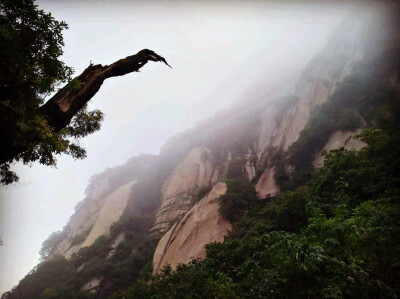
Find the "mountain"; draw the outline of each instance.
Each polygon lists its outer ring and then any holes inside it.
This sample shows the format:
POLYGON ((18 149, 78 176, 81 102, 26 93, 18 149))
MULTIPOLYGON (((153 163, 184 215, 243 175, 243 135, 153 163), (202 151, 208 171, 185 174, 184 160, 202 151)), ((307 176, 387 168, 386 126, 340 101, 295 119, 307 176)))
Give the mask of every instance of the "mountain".
POLYGON ((187 264, 193 259, 209 258, 204 245, 215 242, 223 242, 226 235, 236 231, 235 224, 244 219, 257 219, 252 208, 261 204, 273 206, 275 200, 302 189, 314 176, 315 170, 324 166, 325 152, 341 148, 359 151, 369 146, 368 140, 354 138, 365 128, 374 127, 391 134, 398 131, 400 82, 398 5, 365 7, 351 13, 330 36, 326 45, 306 66, 296 84, 280 94, 259 91, 253 98, 243 97, 243 102, 219 113, 195 127, 172 138, 164 146, 158 156, 144 155, 131 158, 125 165, 108 169, 92 178, 86 192, 86 196, 75 208, 75 212, 63 230, 52 234, 44 243, 41 253, 43 261, 34 269, 10 292, 4 294, 1 298, 46 298, 90 296, 105 297, 120 289, 126 289, 139 279, 147 281, 152 274, 169 275, 163 270, 168 264, 173 271, 182 263, 187 264))

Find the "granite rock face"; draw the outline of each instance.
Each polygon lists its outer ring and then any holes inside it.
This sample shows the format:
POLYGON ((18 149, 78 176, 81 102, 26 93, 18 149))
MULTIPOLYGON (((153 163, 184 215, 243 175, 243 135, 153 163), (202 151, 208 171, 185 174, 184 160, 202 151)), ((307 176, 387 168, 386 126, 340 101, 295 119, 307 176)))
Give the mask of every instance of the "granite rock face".
MULTIPOLYGON (((347 28, 346 24, 342 24, 327 45, 306 67, 296 84, 291 89, 292 96, 297 99, 282 111, 276 92, 270 99, 266 93, 263 104, 258 106, 254 101, 255 107, 242 107, 224 112, 209 123, 180 136, 174 140, 176 144, 188 142, 195 136, 204 136, 200 144, 206 145, 206 148, 197 147, 190 150, 184 161, 173 172, 163 188, 161 206, 156 217, 154 229, 158 231, 161 239, 153 260, 155 272, 169 264, 174 267, 179 263, 186 263, 190 261, 191 248, 195 243, 180 243, 181 230, 185 230, 189 226, 181 224, 184 219, 193 217, 192 209, 199 209, 197 205, 191 209, 190 201, 197 187, 206 186, 228 178, 241 172, 250 180, 256 177, 257 169, 263 169, 257 180, 255 187, 260 196, 279 193, 279 186, 274 179, 275 169, 269 161, 273 152, 277 150, 287 151, 292 144, 298 140, 300 133, 309 123, 313 111, 326 102, 335 89, 337 83, 350 73, 351 65, 362 58, 364 49, 358 37, 361 29, 362 21, 354 21, 350 29, 343 35, 343 28, 347 28), (206 152, 209 159, 203 159, 206 152), (189 254, 184 254, 182 249, 189 254)), ((358 149, 363 146, 360 142, 349 137, 354 133, 346 132, 334 132, 324 149, 340 148, 358 149)), ((315 167, 321 166, 322 160, 320 153, 316 153, 315 167)), ((198 241, 206 236, 196 235, 198 241)), ((291 170, 290 165, 285 167, 287 172, 291 170)), ((213 234, 211 229, 207 234, 213 234)), ((189 238, 195 238, 193 234, 189 238)), ((193 253, 193 257, 199 257, 193 253)))
MULTIPOLYGON (((276 121, 276 111, 271 107, 267 107, 261 115, 260 131, 258 149, 258 156, 263 158, 262 162, 267 165, 256 186, 257 191, 260 195, 279 192, 279 188, 274 179, 274 169, 267 163, 269 158, 268 154, 270 149, 275 148, 287 151, 292 144, 298 140, 301 132, 308 125, 312 112, 326 102, 335 89, 337 83, 349 74, 352 65, 361 59, 365 50, 359 38, 362 27, 363 21, 361 20, 346 20, 337 30, 333 35, 333 38, 327 43, 326 47, 309 62, 298 82, 294 88, 293 95, 298 98, 297 102, 286 110, 282 116, 280 123, 276 121), (348 22, 354 22, 350 26, 346 26, 348 22), (350 28, 346 31, 345 32, 345 28, 350 28)), ((331 137, 325 149, 330 149, 331 144, 335 143, 335 149, 346 145, 347 139, 343 137, 342 133, 335 132, 331 137)), ((318 158, 319 153, 316 153, 317 161, 313 164, 317 167, 321 165, 321 157, 318 158)), ((357 149, 360 147, 355 145, 347 147, 357 149)), ((358 141, 350 141, 354 143, 358 141)))
POLYGON ((64 255, 67 259, 71 257, 72 254, 80 249, 80 243, 71 247, 71 242, 73 238, 79 235, 87 235, 90 231, 98 218, 102 206, 103 206, 105 199, 105 194, 108 188, 108 180, 100 180, 92 189, 87 192, 87 195, 84 200, 79 203, 75 208, 75 213, 71 217, 67 226, 67 236, 57 247, 51 256, 58 255, 64 255))
POLYGON ((101 236, 108 236, 109 234, 111 225, 119 220, 126 206, 130 193, 131 187, 137 182, 133 181, 123 185, 108 195, 101 198, 99 192, 95 193, 100 197, 97 201, 91 202, 92 197, 86 197, 87 203, 82 204, 78 210, 80 212, 71 217, 69 225, 73 228, 68 237, 61 242, 53 254, 54 255, 60 254, 65 256, 66 259, 70 259, 74 253, 78 252, 80 248, 92 245, 97 238, 101 236), (74 245, 71 244, 72 240, 79 235, 83 236, 84 241, 74 245), (88 206, 93 208, 91 209, 83 208, 88 206))
POLYGON ((96 239, 101 236, 109 236, 110 228, 113 223, 118 221, 122 214, 126 206, 129 196, 131 188, 137 181, 133 181, 123 185, 106 197, 105 201, 99 213, 99 216, 97 220, 94 224, 86 240, 82 243, 81 247, 89 246, 93 244, 96 239))
POLYGON ((192 207, 180 221, 175 223, 169 231, 163 236, 159 242, 153 258, 153 274, 159 273, 166 265, 170 265, 174 270, 179 263, 189 263, 193 258, 200 259, 205 258, 205 245, 214 242, 222 242, 227 231, 231 229, 231 223, 219 214, 219 204, 216 199, 220 196, 226 193, 227 187, 225 183, 219 182, 212 189, 208 194, 192 207))
MULTIPOLYGON (((355 137, 359 132, 361 130, 358 130, 354 132, 346 131, 337 131, 329 137, 330 138, 326 144, 323 149, 327 151, 342 148, 350 150, 359 150, 368 145, 355 137)), ((318 152, 313 163, 314 167, 318 168, 323 165, 323 158, 320 151, 318 152)))
POLYGON ((163 186, 161 192, 162 196, 161 201, 161 205, 156 216, 154 225, 151 230, 152 234, 161 235, 167 231, 170 226, 177 220, 183 217, 192 205, 192 200, 196 190, 201 187, 210 185, 216 182, 219 176, 214 174, 214 166, 210 158, 210 151, 206 148, 194 148, 188 152, 185 158, 173 171, 163 186))
POLYGON ((269 195, 275 194, 279 192, 279 187, 277 183, 275 182, 274 175, 275 171, 274 168, 267 168, 262 174, 255 187, 256 190, 259 195, 259 196, 263 197, 269 195))

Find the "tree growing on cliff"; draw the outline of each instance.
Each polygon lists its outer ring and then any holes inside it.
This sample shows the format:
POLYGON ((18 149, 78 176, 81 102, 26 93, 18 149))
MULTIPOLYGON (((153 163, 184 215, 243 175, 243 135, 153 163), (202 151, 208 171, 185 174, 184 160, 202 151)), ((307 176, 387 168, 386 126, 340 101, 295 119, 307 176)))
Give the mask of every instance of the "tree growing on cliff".
POLYGON ((10 170, 10 162, 21 161, 25 164, 36 161, 45 165, 56 165, 55 155, 63 153, 78 159, 85 157, 85 151, 79 144, 79 139, 100 129, 100 124, 103 118, 102 112, 98 110, 90 111, 86 110, 86 103, 97 93, 106 78, 120 76, 137 71, 149 61, 161 61, 168 65, 164 58, 147 49, 141 51, 136 54, 117 61, 110 65, 90 65, 78 76, 72 79, 73 70, 59 59, 62 54, 63 40, 62 31, 68 28, 66 23, 55 20, 50 14, 38 9, 33 0, 0 0, 0 45, 0 83, 0 139, 2 143, 0 150, 0 171, 1 183, 8 184, 18 180, 17 175, 10 170), (46 97, 56 91, 56 94, 46 101, 46 97), (57 91, 57 87, 67 82, 65 86, 57 91))

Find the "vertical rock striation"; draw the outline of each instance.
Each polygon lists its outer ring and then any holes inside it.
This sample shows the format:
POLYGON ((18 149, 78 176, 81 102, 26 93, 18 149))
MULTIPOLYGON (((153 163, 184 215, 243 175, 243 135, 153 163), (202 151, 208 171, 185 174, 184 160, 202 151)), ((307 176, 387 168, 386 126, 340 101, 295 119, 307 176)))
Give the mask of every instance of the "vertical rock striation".
POLYGON ((208 186, 213 183, 214 183, 217 178, 213 176, 214 166, 210 158, 210 152, 207 148, 199 147, 189 151, 182 163, 175 167, 175 168, 163 186, 161 194, 162 194, 161 205, 156 216, 154 225, 151 230, 152 235, 161 235, 167 231, 174 222, 184 216, 191 207, 193 198, 197 189, 204 186, 208 186))
POLYGON ((229 221, 223 218, 219 213, 219 204, 216 199, 220 196, 226 193, 227 187, 225 183, 220 182, 215 185, 208 195, 203 198, 190 209, 180 222, 175 223, 173 227, 162 237, 158 245, 153 258, 153 274, 159 273, 166 265, 170 265, 174 270, 179 263, 188 263, 193 259, 201 259, 205 257, 205 245, 214 242, 222 242, 227 231, 231 229, 231 225, 229 221))

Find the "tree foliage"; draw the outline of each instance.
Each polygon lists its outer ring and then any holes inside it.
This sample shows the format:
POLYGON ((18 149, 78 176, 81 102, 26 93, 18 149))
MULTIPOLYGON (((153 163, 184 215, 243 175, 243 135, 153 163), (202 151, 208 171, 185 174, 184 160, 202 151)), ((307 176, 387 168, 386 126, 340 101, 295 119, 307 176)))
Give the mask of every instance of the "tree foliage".
MULTIPOLYGON (((45 165, 52 166, 56 165, 56 155, 64 153, 78 159, 85 157, 85 151, 79 144, 78 139, 98 130, 103 116, 99 110, 89 111, 85 108, 76 115, 69 126, 63 130, 56 131, 48 125, 44 116, 39 112, 39 107, 44 104, 46 96, 54 92, 59 85, 70 80, 73 70, 60 60, 64 45, 62 31, 68 28, 66 23, 55 20, 51 14, 39 9, 33 0, 0 0, 0 43, 5 46, 0 48, 0 139, 8 144, 0 148, 1 156, 9 156, 10 148, 17 149, 21 148, 26 149, 13 158, 26 164, 36 161, 45 165)), ((9 160, 2 164, 0 170, 1 181, 4 185, 19 179, 10 169, 9 160)))
POLYGON ((225 218, 232 222, 238 221, 251 206, 258 200, 256 192, 254 188, 247 179, 243 178, 238 178, 232 179, 226 181, 227 186, 227 190, 226 194, 220 196, 217 200, 220 206, 219 209, 219 213, 225 218))
MULTIPOLYGON (((81 298, 94 297, 79 290, 86 282, 95 277, 101 277, 106 283, 97 296, 105 297, 120 288, 126 288, 138 278, 144 278, 149 276, 148 264, 152 258, 156 243, 146 234, 152 224, 152 217, 138 215, 123 219, 112 226, 110 237, 101 236, 90 246, 81 248, 69 261, 60 256, 53 256, 43 261, 21 280, 17 287, 3 295, 2 299, 27 298, 81 298), (113 249, 112 245, 120 233, 124 234, 122 242, 113 249)), ((61 235, 59 232, 51 235, 46 241, 41 252, 42 256, 46 259, 61 235)), ((72 243, 82 241, 81 235, 77 235, 77 240, 72 240, 72 243)))
POLYGON ((64 240, 67 236, 67 231, 63 230, 64 231, 60 231, 54 232, 43 242, 42 247, 39 253, 42 261, 47 259, 55 250, 62 240, 64 240))
POLYGON ((138 71, 149 61, 162 62, 169 66, 163 57, 148 49, 144 49, 135 54, 119 60, 109 65, 91 64, 78 76, 71 80, 72 69, 68 67, 59 59, 62 53, 63 40, 61 32, 68 27, 65 23, 56 21, 50 14, 38 9, 32 0, 0 0, 0 42, 8 45, 0 50, 1 65, 0 82, 0 137, 4 144, 0 150, 0 175, 2 184, 8 184, 19 179, 10 169, 9 164, 13 161, 21 161, 26 164, 36 161, 42 164, 51 166, 56 164, 56 155, 64 153, 76 159, 85 158, 86 152, 79 144, 79 139, 98 130, 103 116, 99 110, 87 112, 87 104, 98 91, 106 79, 138 71), (55 91, 56 86, 68 81, 67 85, 60 89, 49 99, 45 102, 46 96, 55 91))

